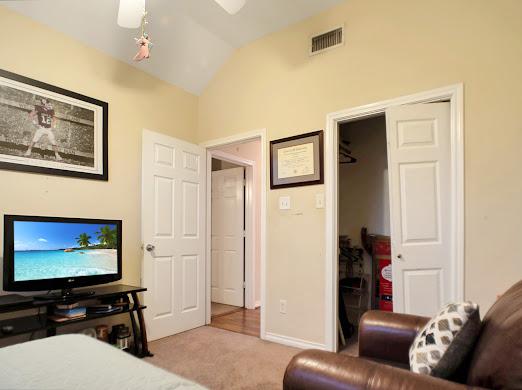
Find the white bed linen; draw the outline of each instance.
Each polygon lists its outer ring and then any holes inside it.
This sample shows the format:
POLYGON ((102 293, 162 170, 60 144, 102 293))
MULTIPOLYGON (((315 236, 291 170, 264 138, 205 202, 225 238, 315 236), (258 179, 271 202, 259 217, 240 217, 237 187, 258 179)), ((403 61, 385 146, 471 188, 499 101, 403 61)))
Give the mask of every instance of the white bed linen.
POLYGON ((51 390, 117 389, 140 390, 156 389, 161 390, 204 390, 204 387, 154 366, 112 346, 84 335, 71 334, 51 337, 6 347, 0 349, 0 389, 21 390, 30 390, 34 389, 51 390))

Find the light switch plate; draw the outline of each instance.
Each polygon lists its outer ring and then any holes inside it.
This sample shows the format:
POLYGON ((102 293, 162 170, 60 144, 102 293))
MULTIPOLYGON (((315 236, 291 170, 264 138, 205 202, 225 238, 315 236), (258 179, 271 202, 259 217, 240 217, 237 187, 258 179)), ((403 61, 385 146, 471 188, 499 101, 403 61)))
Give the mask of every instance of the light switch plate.
POLYGON ((282 210, 286 210, 291 209, 291 205, 290 196, 281 196, 283 197, 279 197, 279 209, 282 210))
POLYGON ((318 193, 317 195, 316 193, 315 206, 318 209, 323 209, 325 206, 325 200, 324 193, 318 193))

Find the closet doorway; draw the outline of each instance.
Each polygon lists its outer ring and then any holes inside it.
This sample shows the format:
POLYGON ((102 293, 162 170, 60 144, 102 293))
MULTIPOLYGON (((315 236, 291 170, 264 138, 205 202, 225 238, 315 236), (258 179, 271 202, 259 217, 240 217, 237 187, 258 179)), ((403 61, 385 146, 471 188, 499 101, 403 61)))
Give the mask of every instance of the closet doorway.
POLYGON ((362 314, 369 309, 391 309, 391 271, 387 280, 381 278, 388 273, 380 271, 386 267, 390 271, 390 226, 387 146, 386 135, 386 115, 381 115, 343 123, 339 127, 339 163, 338 167, 339 177, 338 187, 339 191, 339 265, 339 321, 340 351, 351 353, 357 344, 358 323, 362 314))

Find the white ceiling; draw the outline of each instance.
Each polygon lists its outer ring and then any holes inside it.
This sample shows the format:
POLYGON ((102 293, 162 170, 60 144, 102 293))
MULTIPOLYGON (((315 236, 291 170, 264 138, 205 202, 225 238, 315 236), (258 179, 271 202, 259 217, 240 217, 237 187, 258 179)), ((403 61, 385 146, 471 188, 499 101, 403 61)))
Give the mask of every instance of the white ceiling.
POLYGON ((139 31, 120 28, 117 23, 118 0, 34 0, 14 1, 0 1, 0 3, 8 7, 71 36, 83 42, 190 92, 197 94, 201 93, 217 71, 231 55, 234 50, 260 37, 306 18, 344 0, 248 0, 244 8, 235 15, 229 15, 212 0, 147 0, 147 9, 149 13, 149 24, 147 29, 154 45, 150 60, 135 63, 131 60, 137 50, 133 38, 138 37, 139 31))

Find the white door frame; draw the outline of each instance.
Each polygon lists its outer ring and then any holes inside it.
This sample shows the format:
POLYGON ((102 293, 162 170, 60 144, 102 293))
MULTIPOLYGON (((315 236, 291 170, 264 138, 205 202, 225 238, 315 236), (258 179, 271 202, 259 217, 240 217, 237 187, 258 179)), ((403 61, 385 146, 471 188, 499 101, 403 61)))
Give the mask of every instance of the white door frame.
POLYGON ((338 337, 337 320, 338 290, 337 282, 338 276, 338 127, 340 123, 377 115, 384 113, 387 108, 400 105, 433 102, 445 100, 449 100, 451 108, 451 151, 452 163, 451 167, 452 175, 452 234, 455 239, 454 245, 451 249, 454 259, 454 271, 452 277, 455 299, 464 300, 464 140, 463 83, 449 86, 352 108, 328 114, 326 123, 325 140, 325 182, 326 204, 325 232, 326 236, 325 291, 325 343, 327 350, 337 351, 338 337))
MULTIPOLYGON (((253 234, 255 223, 255 216, 253 212, 253 202, 254 170, 257 168, 254 161, 242 158, 219 150, 207 149, 207 164, 212 164, 212 159, 214 158, 241 166, 245 168, 245 176, 246 176, 244 205, 245 209, 245 242, 244 261, 245 279, 244 306, 249 309, 255 309, 255 238, 253 234)), ((212 192, 207 189, 207 208, 208 206, 208 196, 212 192)), ((207 233, 207 245, 211 245, 211 239, 209 243, 207 233)), ((212 173, 212 166, 210 166, 210 177, 212 173)), ((212 210, 210 210, 208 215, 212 216, 212 210)), ((207 179, 207 186, 209 181, 207 179)))
MULTIPOLYGON (((260 338, 265 340, 266 336, 265 324, 266 322, 266 312, 265 308, 266 296, 266 255, 267 241, 266 236, 267 214, 267 194, 266 190, 267 168, 266 128, 232 136, 213 140, 202 143, 199 145, 207 149, 207 161, 210 165, 207 164, 207 207, 206 240, 207 244, 206 253, 206 321, 208 325, 211 320, 211 290, 210 286, 211 280, 211 188, 211 161, 213 154, 220 159, 226 158, 230 162, 238 163, 241 165, 248 165, 253 162, 249 160, 239 158, 225 153, 211 150, 220 147, 260 139, 261 149, 261 162, 258 168, 261 172, 260 205, 261 209, 260 234, 260 267, 261 271, 260 280, 261 305, 260 310, 260 338)), ((253 260, 249 266, 253 267, 253 260)), ((252 291, 252 295, 256 292, 252 291)))

